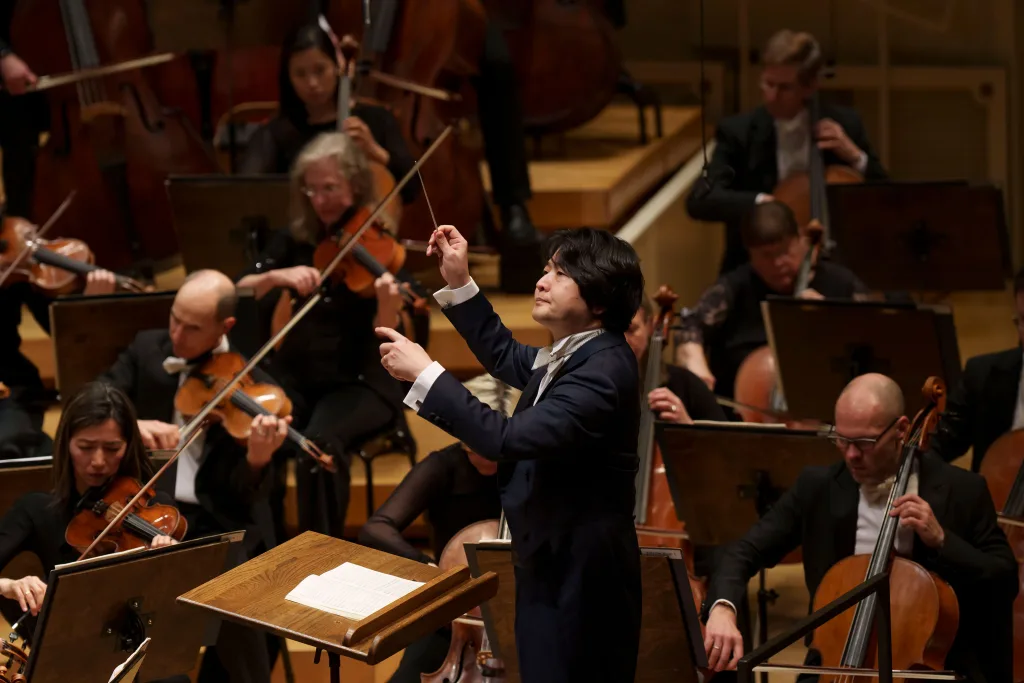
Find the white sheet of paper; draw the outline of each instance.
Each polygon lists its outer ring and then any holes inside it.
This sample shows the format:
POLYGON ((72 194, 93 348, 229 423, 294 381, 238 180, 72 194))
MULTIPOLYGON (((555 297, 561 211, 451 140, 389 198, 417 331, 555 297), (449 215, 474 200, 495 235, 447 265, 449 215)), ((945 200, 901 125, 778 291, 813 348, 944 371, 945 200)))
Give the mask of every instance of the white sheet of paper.
POLYGON ((423 586, 422 582, 411 581, 373 570, 351 563, 345 563, 321 575, 309 575, 286 596, 287 600, 357 621, 363 619, 423 586))
POLYGON ((107 682, 114 681, 117 677, 129 664, 133 664, 137 660, 141 653, 147 649, 151 639, 147 637, 133 653, 129 657, 126 661, 116 667, 107 682))

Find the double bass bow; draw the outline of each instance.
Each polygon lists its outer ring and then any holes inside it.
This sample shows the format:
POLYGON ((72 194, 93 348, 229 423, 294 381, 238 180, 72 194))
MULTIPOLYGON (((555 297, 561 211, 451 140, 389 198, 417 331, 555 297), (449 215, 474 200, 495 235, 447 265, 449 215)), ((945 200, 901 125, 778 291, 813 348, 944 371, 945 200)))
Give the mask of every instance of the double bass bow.
MULTIPOLYGON (((157 481, 203 431, 213 413, 228 400, 262 360, 276 347, 290 331, 322 299, 322 292, 314 293, 285 326, 279 330, 263 345, 233 377, 219 384, 218 390, 189 420, 181 429, 178 447, 167 461, 156 473, 104 528, 83 553, 82 557, 88 557, 113 529, 117 529, 142 498, 150 492, 157 481)), ((448 127, 391 192, 379 202, 360 228, 353 233, 352 238, 341 247, 335 257, 321 274, 321 282, 326 280, 355 246, 362 235, 373 226, 389 202, 393 200, 404 185, 418 172, 419 168, 445 139, 450 132, 448 127)))
MULTIPOLYGON (((900 520, 890 514, 895 500, 906 493, 912 470, 920 452, 926 449, 929 437, 945 404, 945 386, 940 378, 930 376, 922 390, 928 404, 914 418, 902 443, 900 464, 890 493, 874 551, 869 555, 854 555, 839 561, 825 574, 814 596, 815 611, 863 582, 884 573, 889 572, 892 648, 892 665, 894 670, 921 669, 941 670, 956 634, 959 617, 959 607, 956 595, 948 583, 911 560, 895 556, 895 543, 900 520)), ((874 593, 858 603, 853 615, 848 611, 821 625, 814 633, 813 646, 822 654, 822 666, 852 668, 877 667, 877 651, 874 632, 878 596, 874 593)), ((838 676, 828 681, 845 681, 851 676, 838 676)))

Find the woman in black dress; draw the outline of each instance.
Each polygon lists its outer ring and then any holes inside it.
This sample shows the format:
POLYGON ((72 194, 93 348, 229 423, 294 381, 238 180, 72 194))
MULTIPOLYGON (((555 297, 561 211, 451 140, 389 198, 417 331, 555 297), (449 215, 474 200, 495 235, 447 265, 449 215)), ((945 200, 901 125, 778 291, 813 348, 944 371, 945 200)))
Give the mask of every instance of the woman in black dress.
MULTIPOLYGON (((336 473, 314 472, 297 460, 296 479, 300 530, 313 530, 340 538, 344 531, 350 484, 348 449, 360 438, 397 427, 409 439, 402 407, 403 387, 380 366, 375 326, 401 325, 403 302, 394 278, 388 272, 376 280, 371 292, 353 293, 342 283, 325 283, 322 299, 290 332, 270 361, 270 373, 281 383, 293 401, 293 425, 332 454, 338 466, 336 473)), ((341 227, 362 207, 370 204, 371 182, 367 159, 351 136, 332 132, 315 138, 299 155, 292 170, 293 220, 289 228, 275 232, 253 266, 238 280, 238 287, 253 289, 267 320, 284 290, 290 290, 305 298, 318 290, 320 273, 312 264, 317 245, 341 227)))
MULTIPOLYGON (((145 482, 155 473, 138 431, 135 411, 129 400, 122 392, 103 383, 95 382, 84 386, 65 405, 56 434, 53 461, 53 491, 27 493, 17 500, 0 522, 0 567, 4 567, 20 552, 32 552, 38 557, 47 575, 55 565, 77 560, 80 553, 65 542, 65 531, 75 512, 102 495, 103 488, 114 478, 128 476, 145 482)), ((18 579, 0 578, 0 595, 16 602, 20 612, 38 613, 45 596, 46 584, 40 577, 27 576, 18 579)), ((158 536, 152 543, 153 548, 175 543, 169 536, 158 536)), ((170 500, 157 495, 160 503, 173 504, 170 500)), ((5 609, 5 615, 17 617, 16 611, 5 609)), ((22 634, 30 633, 29 629, 21 628, 22 634)))
MULTIPOLYGON (((338 86, 341 73, 338 62, 345 58, 338 55, 328 35, 318 25, 306 25, 290 35, 282 47, 279 74, 280 109, 278 115, 255 131, 239 166, 242 174, 288 174, 301 149, 320 134, 338 131, 338 86)), ((349 117, 342 122, 342 132, 349 135, 370 161, 383 164, 397 181, 412 168, 414 161, 394 116, 385 107, 355 102, 349 117)), ((408 183, 402 191, 403 202, 409 203, 416 197, 417 183, 408 183)))

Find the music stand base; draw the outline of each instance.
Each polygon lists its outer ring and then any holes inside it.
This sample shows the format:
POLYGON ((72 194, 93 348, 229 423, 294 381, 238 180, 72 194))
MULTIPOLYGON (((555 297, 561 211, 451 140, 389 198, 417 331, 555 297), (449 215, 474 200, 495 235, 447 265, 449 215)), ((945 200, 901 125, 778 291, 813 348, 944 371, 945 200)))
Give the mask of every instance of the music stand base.
MULTIPOLYGON (((328 652, 328 664, 330 672, 330 683, 340 683, 341 679, 340 672, 340 665, 341 655, 332 652, 328 652)), ((314 659, 314 664, 319 664, 323 650, 318 648, 315 652, 314 659)))

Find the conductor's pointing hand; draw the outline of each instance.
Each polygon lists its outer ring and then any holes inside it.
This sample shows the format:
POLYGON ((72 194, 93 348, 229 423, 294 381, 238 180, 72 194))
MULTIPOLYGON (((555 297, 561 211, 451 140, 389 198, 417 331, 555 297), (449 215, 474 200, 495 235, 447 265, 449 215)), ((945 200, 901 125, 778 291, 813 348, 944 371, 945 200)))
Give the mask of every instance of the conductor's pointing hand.
POLYGON ((458 231, 454 226, 445 225, 437 228, 431 235, 428 242, 427 255, 435 254, 438 256, 440 272, 448 285, 451 289, 456 289, 470 283, 468 259, 468 242, 458 231))
POLYGON ((393 329, 385 327, 378 327, 374 330, 378 336, 387 340, 380 345, 381 362, 384 368, 395 378, 402 381, 414 382, 424 370, 432 364, 432 360, 424 349, 418 344, 411 341, 393 329))

